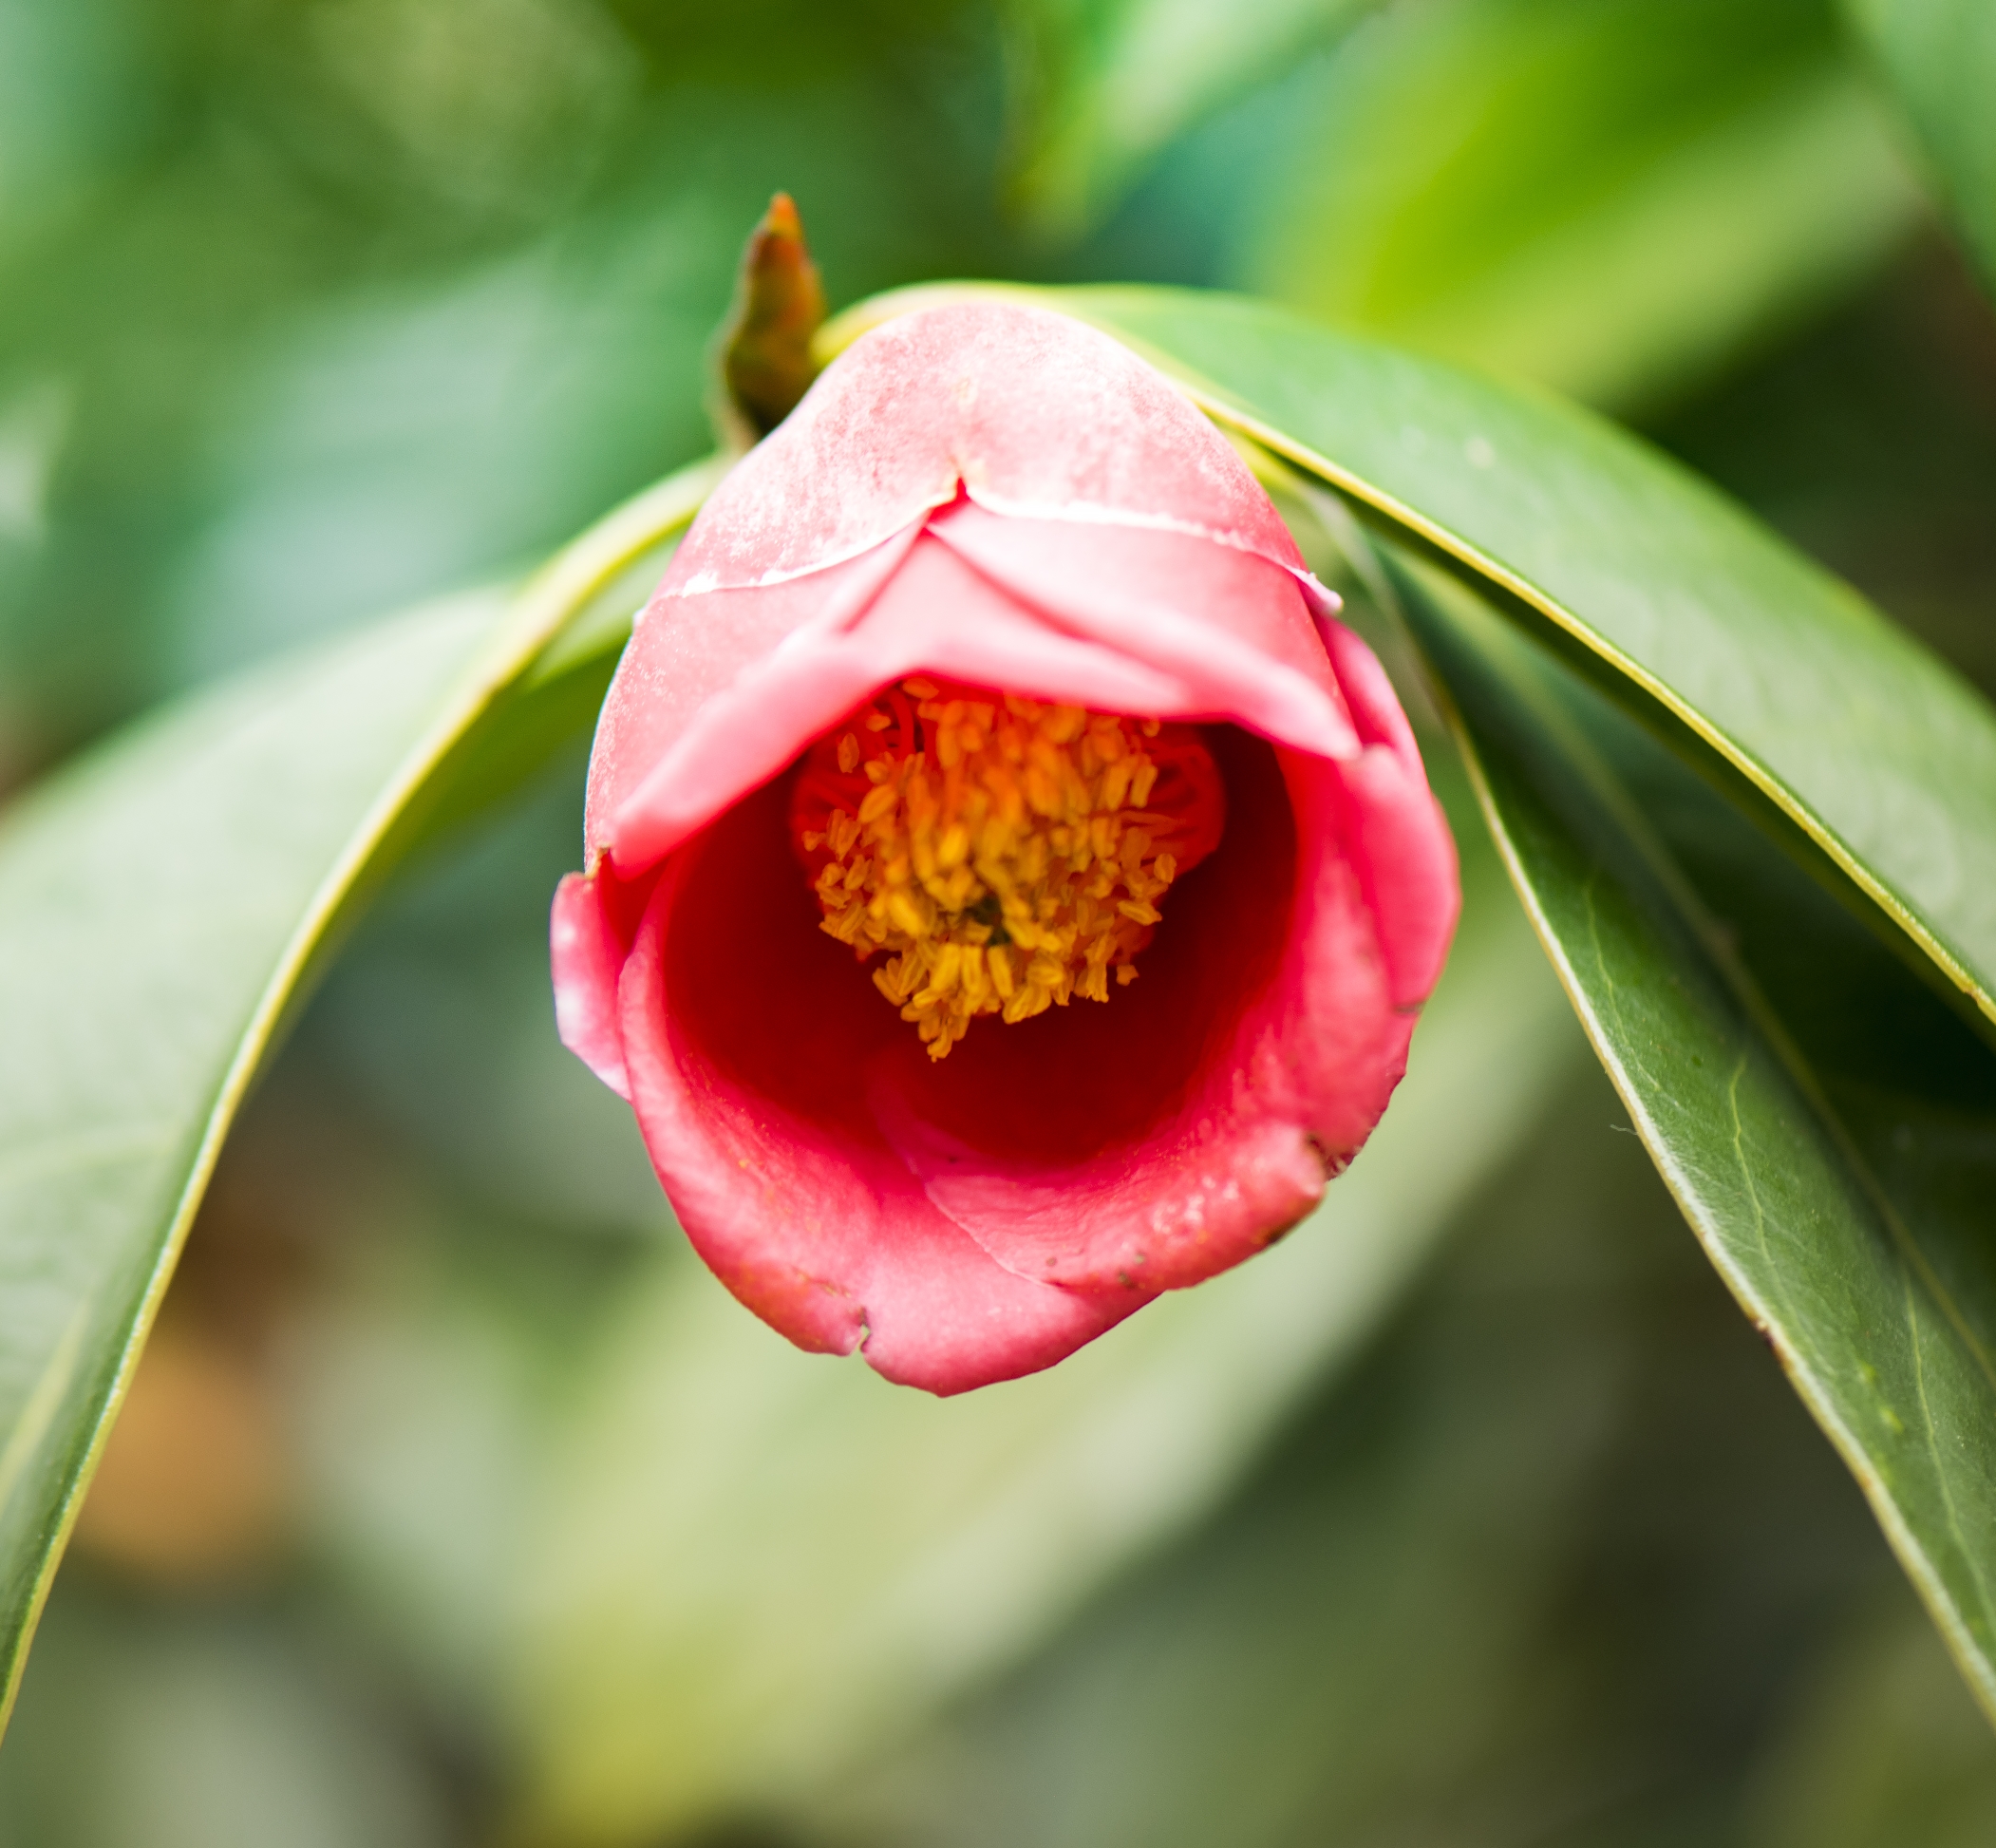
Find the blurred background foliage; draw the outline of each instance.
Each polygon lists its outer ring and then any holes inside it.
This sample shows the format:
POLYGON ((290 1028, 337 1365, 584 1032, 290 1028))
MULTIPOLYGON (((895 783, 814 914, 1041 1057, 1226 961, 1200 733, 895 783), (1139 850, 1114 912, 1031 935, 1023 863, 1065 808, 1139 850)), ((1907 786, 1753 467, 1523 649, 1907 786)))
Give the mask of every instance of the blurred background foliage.
MULTIPOLYGON (((414 867, 334 969, 233 1144, 85 1512, 0 1759, 0 1840, 45 1848, 655 1847, 1382 1844, 1945 1848, 1996 1839, 1996 1751, 1849 1481, 1698 1254, 1582 1046, 1429 725, 1470 877, 1462 941, 1393 1116, 1314 1223, 1248 1270, 1147 1311, 1055 1373, 942 1405, 789 1348, 733 1306, 685 1252, 622 1106, 554 1045, 543 956, 548 892, 576 853, 582 743, 514 803, 414 867)), ((16 783, 160 697, 404 601, 520 568, 607 505, 706 448, 703 362, 744 233, 777 186, 797 194, 834 302, 935 274, 1151 280, 1235 288, 1591 399, 1704 468, 1996 691, 1996 324, 1927 202, 1926 160, 1868 60, 1949 77, 1944 37, 1882 38, 1897 7, 1796 0, 0 0, 0 782, 16 783)))

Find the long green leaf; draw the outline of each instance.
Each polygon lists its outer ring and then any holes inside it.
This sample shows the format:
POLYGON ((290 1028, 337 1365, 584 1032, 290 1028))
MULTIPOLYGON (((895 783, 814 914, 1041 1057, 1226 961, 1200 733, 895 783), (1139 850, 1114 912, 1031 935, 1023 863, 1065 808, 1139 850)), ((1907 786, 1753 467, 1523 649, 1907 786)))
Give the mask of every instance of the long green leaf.
POLYGON ((90 1472, 229 1126, 281 1023, 333 932, 393 860, 557 733, 586 726, 601 683, 602 645, 556 651, 563 629, 637 556, 687 519, 715 477, 703 464, 620 509, 562 555, 518 596, 485 593, 427 609, 201 697, 113 741, 22 801, 0 836, 0 1680, 9 1706, 34 1622, 90 1472))
POLYGON ((1996 1716, 1996 1258, 1987 1239, 1987 1200, 1996 1197, 1996 1053, 1675 759, 1451 578, 1403 565, 1394 573, 1405 614, 1448 692, 1489 818, 1567 990, 1646 1142, 1710 1255, 1849 1465, 1985 1706, 1996 1716))

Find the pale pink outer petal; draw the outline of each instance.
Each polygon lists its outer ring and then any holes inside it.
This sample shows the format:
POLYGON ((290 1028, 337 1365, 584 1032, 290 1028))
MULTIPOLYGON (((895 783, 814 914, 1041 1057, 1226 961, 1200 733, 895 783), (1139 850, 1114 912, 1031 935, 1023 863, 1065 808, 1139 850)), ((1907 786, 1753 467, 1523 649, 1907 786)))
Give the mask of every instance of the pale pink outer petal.
MULTIPOLYGON (((786 645, 794 651, 818 632, 838 632, 865 611, 922 531, 916 523, 858 558, 791 583, 754 591, 724 591, 697 600, 653 598, 640 613, 604 706, 592 752, 585 830, 592 856, 606 842, 612 816, 641 782, 656 768, 706 706, 728 689, 743 672, 786 645)), ((771 728, 760 714, 752 728, 759 734, 771 728)))
POLYGON ((959 482, 976 502, 998 513, 1156 526, 1203 536, 1302 573, 1301 554, 1251 471, 1201 413, 1159 374, 1113 339, 1064 316, 1019 304, 985 301, 938 307, 898 317, 860 338, 819 377, 798 408, 719 489, 677 553, 661 591, 668 595, 772 583, 857 556, 956 498, 959 482))
POLYGON ((923 1123, 913 1100, 881 1098, 876 1112, 935 1201, 1004 1264, 1024 1275, 1093 1291, 1126 1284, 1147 1292, 1194 1284, 1253 1254, 1306 1214, 1369 1133, 1403 1071, 1414 1018, 1394 1006, 1377 936, 1349 851, 1348 796, 1338 765, 1290 753, 1282 765, 1296 817, 1302 859, 1284 963, 1231 1039, 1206 1062, 1203 1084, 1136 1147, 1111 1150, 1091 1160, 1039 1170, 973 1154, 923 1123))
POLYGON ((1176 533, 995 515, 961 501, 931 519, 928 529, 984 576, 1038 613, 1042 618, 1178 677, 1204 715, 1230 717, 1269 737, 1327 756, 1355 751, 1358 741, 1307 602, 1292 574, 1260 556, 1176 533))
POLYGON ((666 605, 632 641, 631 691, 622 668, 605 709, 605 724, 617 727, 608 750, 600 743, 592 771, 597 842, 626 874, 653 863, 737 800, 785 766, 802 745, 882 686, 922 669, 1025 693, 1124 710, 1176 712, 1196 697, 1182 682, 1135 658, 1047 626, 965 565, 932 537, 923 532, 860 619, 839 628, 807 621, 699 704, 663 756, 650 763, 622 749, 628 707, 645 698, 641 685, 654 676, 650 662, 679 624, 726 629, 736 601, 751 606, 761 597, 794 602, 834 572, 760 592, 717 592, 689 604, 666 605))
POLYGON ((850 1353, 863 1339, 867 1362, 887 1378, 946 1395, 1043 1368, 1093 1339, 1147 1299, 1133 1289, 1086 1293, 1026 1279, 996 1262, 925 1194, 919 1181, 890 1149, 857 1146, 743 1088, 703 1056, 676 1022, 663 949, 697 848, 677 858, 658 884, 622 973, 620 998, 636 1115, 683 1226, 705 1261, 742 1302, 797 1344, 813 1351, 850 1353))
POLYGON ((868 559, 761 591, 721 591, 655 607, 631 645, 607 705, 593 774, 592 837, 627 875, 656 861, 707 820, 783 767, 800 745, 883 685, 921 669, 1036 697, 1164 718, 1230 718, 1272 739, 1328 756, 1355 754, 1359 745, 1295 578, 1277 565, 1179 534, 1022 521, 1019 539, 993 537, 994 518, 976 514, 969 545, 954 516, 917 535, 870 605, 836 623, 820 619, 805 598, 819 585, 843 597, 845 574, 868 568, 868 559), (696 702, 687 687, 703 664, 673 657, 680 630, 745 630, 769 620, 772 606, 797 617, 784 638, 696 702), (685 714, 678 735, 666 744, 660 713, 685 714), (1034 567, 1035 547, 1052 548, 1059 570, 1034 567))
POLYGON ((603 915, 600 887, 594 879, 572 873, 561 880, 553 904, 551 942, 557 1028, 562 1042, 620 1096, 631 1098, 616 999, 624 951, 603 915))

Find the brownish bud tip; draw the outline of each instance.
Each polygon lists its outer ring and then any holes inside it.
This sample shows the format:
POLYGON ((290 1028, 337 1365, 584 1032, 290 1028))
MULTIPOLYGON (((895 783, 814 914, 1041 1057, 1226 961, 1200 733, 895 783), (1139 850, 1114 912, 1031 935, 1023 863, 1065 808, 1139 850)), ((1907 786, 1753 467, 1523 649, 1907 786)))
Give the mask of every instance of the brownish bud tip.
POLYGON ((818 269, 809 255, 797 208, 789 195, 778 192, 745 247, 734 301, 719 338, 723 436, 744 446, 769 432, 796 406, 816 375, 810 350, 811 338, 826 317, 825 300, 818 269))

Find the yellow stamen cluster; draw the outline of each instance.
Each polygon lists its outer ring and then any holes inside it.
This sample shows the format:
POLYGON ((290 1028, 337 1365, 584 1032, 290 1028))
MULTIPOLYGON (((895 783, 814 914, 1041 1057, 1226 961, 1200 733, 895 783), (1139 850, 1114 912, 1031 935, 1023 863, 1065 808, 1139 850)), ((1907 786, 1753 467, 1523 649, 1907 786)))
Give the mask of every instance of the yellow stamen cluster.
POLYGON ((1159 724, 1006 696, 941 698, 933 682, 909 679, 900 687, 923 723, 924 748, 896 756, 865 754, 859 731, 885 732, 896 723, 879 704, 837 741, 838 768, 871 784, 853 811, 832 807, 822 831, 800 836, 806 853, 829 855, 814 880, 826 932, 865 956, 889 952, 873 980, 940 1060, 982 1014, 1016 1023, 1078 995, 1106 1002, 1112 970, 1120 986, 1137 978, 1133 958, 1149 941, 1178 863, 1156 842, 1178 824, 1145 809, 1159 769, 1144 749, 1159 724))

